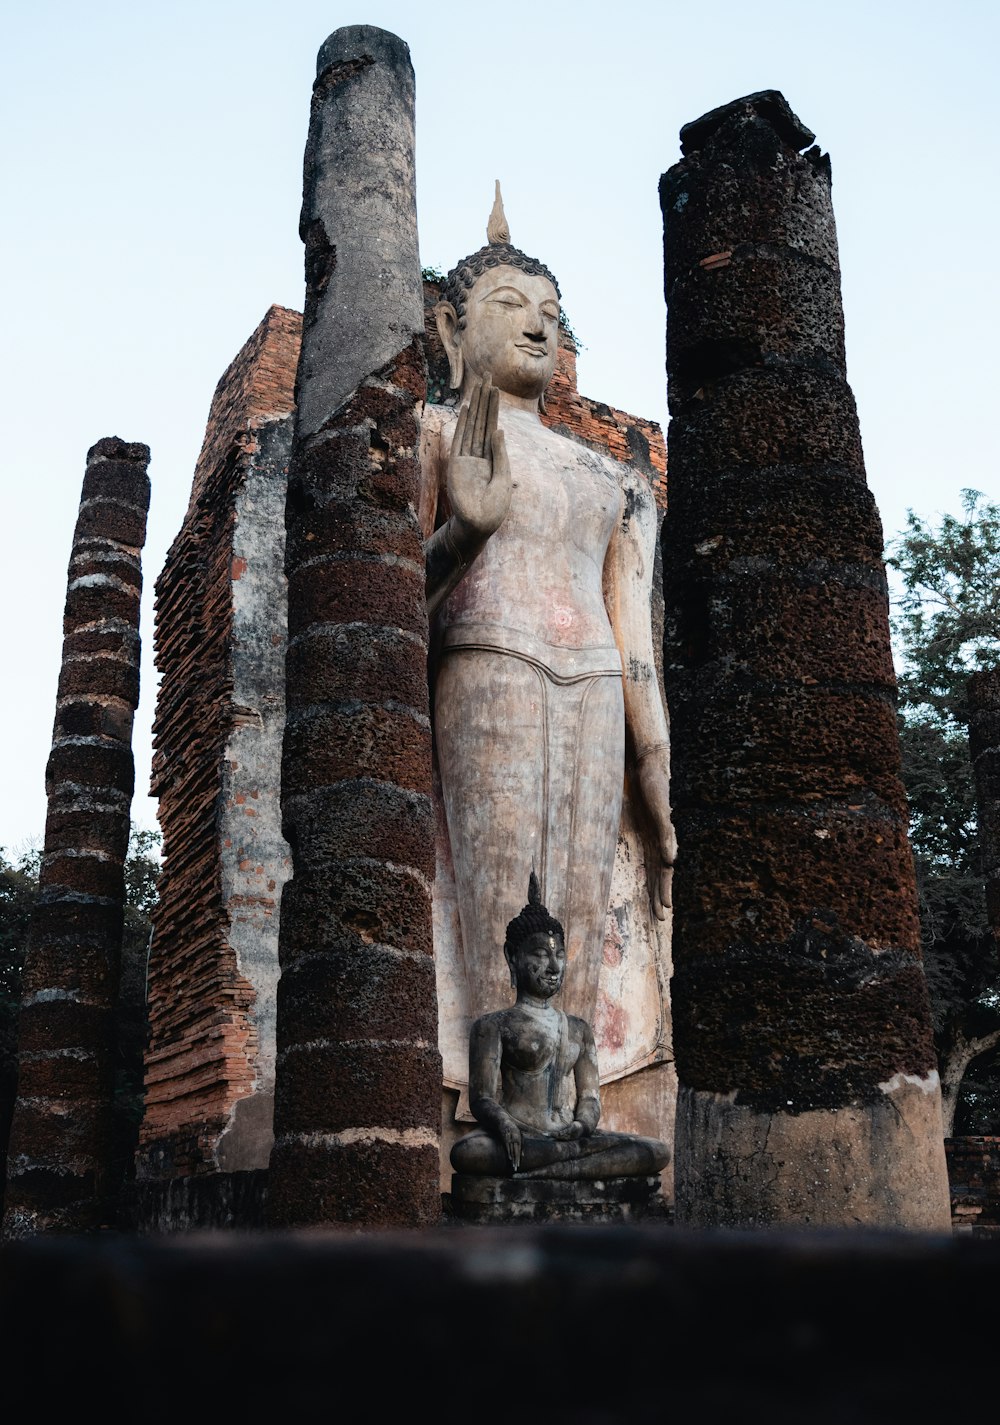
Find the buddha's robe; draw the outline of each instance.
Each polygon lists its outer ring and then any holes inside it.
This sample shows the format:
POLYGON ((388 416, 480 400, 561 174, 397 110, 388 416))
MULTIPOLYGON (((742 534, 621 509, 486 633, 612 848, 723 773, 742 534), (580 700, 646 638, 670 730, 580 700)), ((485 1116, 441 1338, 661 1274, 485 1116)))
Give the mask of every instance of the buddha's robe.
MULTIPOLYGON (((506 924, 522 908, 529 871, 536 870, 544 903, 564 925, 568 960, 560 1006, 595 1026, 603 1082, 658 1058, 665 1032, 662 977, 666 956, 666 928, 650 914, 642 844, 623 796, 626 756, 622 671, 632 629, 615 626, 618 601, 612 545, 628 521, 644 552, 644 596, 646 649, 656 514, 648 484, 628 467, 554 432, 519 407, 502 406, 500 418, 511 466, 511 510, 440 610, 432 634, 433 724, 440 803, 435 908, 435 942, 445 1083, 462 1091, 468 1083, 467 1050, 471 1021, 510 1003, 512 995, 502 949, 506 924)), ((444 472, 456 413, 447 408, 429 407, 424 417, 422 520, 425 536, 446 517, 444 472)))

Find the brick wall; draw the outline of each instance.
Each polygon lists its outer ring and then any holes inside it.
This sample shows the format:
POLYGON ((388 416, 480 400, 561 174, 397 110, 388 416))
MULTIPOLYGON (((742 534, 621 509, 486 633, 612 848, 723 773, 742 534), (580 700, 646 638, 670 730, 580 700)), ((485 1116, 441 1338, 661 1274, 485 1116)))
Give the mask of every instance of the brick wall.
POLYGON ((140 1145, 140 1176, 163 1177, 216 1169, 220 1142, 232 1122, 236 1104, 261 1086, 262 1018, 273 1017, 273 1005, 261 1005, 260 987, 276 979, 277 904, 287 851, 280 839, 277 786, 284 707, 283 506, 287 461, 281 460, 281 434, 291 411, 301 325, 299 313, 273 306, 220 380, 213 400, 188 510, 156 586, 156 662, 162 678, 154 724, 153 795, 159 796, 164 862, 149 971, 150 1040, 146 1058, 146 1109, 140 1145), (253 750, 270 731, 272 747, 263 767, 253 767, 253 750), (245 597, 262 576, 254 557, 265 565, 256 618, 245 597), (271 970, 246 963, 270 939, 271 970), (248 542, 246 526, 260 526, 248 542), (260 687, 247 691, 255 673, 260 687))

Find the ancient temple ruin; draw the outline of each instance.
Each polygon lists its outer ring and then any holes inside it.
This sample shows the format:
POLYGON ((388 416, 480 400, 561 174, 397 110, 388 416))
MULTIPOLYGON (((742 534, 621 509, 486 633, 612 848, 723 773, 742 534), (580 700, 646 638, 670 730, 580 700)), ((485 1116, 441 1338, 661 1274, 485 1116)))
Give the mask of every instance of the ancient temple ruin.
MULTIPOLYGON (((478 1123, 499 1133, 512 1173, 489 1173, 475 1222, 516 1220, 503 1180, 519 1176, 522 1123, 504 1137, 517 1092, 488 1095, 468 1067, 468 1037, 506 991, 500 952, 529 871, 560 903, 506 955, 511 980, 540 1033, 505 1045, 505 1066, 547 1043, 549 1083, 583 1044, 589 1056, 579 1110, 551 1092, 552 1140, 571 1144, 605 1130, 649 1144, 654 1182, 676 1140, 677 1221, 707 1226, 864 1225, 941 1230, 949 1219, 939 1103, 898 757, 881 541, 848 384, 828 160, 777 92, 746 96, 684 128, 681 161, 663 176, 671 462, 669 511, 663 434, 656 425, 578 394, 574 339, 560 326, 555 275, 513 245, 498 194, 485 245, 442 279, 420 272, 413 172, 413 76, 405 44, 379 29, 339 29, 320 50, 305 161, 305 313, 272 306, 218 383, 185 517, 157 584, 154 792, 159 796, 165 863, 149 964, 145 1110, 136 1159, 141 1224, 431 1226, 440 1221, 453 1147, 478 1123), (550 977, 517 957, 541 935, 550 977), (676 847, 676 969, 668 900, 676 847)), ((30 1229, 106 1223, 113 978, 50 975, 89 895, 114 920, 134 694, 131 666, 99 638, 135 639, 114 599, 136 612, 145 448, 102 441, 87 469, 92 486, 114 476, 119 520, 70 591, 85 616, 61 685, 46 889, 22 1033, 23 1110, 15 1123, 12 1209, 30 1229), (71 1153, 39 1109, 59 1056, 99 1066, 79 1075, 83 1153, 71 1153), (32 1215, 31 1172, 73 1183, 64 1218, 32 1215), (108 801, 108 844, 60 798, 69 784, 108 801), (85 743, 94 769, 55 775, 85 743), (64 1005, 88 1002, 90 1043, 64 1005), (87 659, 114 678, 87 694, 87 659)), ((571 1221, 574 1204, 620 1222, 630 1196, 576 1197, 561 1186, 531 1204, 537 1216, 571 1221)), ((991 787, 995 689, 980 692, 978 772, 991 787)), ((458 1151, 461 1162, 496 1163, 497 1152, 458 1151)), ((104 928, 85 927, 83 968, 104 928)))
MULTIPOLYGON (((162 673, 155 774, 166 838, 164 887, 151 957, 148 1092, 139 1174, 148 1185, 271 1167, 271 1220, 433 1221, 451 1147, 472 1122, 463 1060, 472 1004, 456 942, 459 905, 430 731, 419 543, 432 533, 436 498, 419 474, 417 421, 428 388, 439 400, 456 378, 432 312, 442 284, 419 282, 412 180, 412 76, 404 45, 365 27, 338 32, 321 52, 306 159, 306 318, 273 308, 219 383, 187 517, 158 585, 158 651, 162 673), (365 1202, 375 1178, 391 1184, 373 1218, 365 1202), (443 1141, 438 1145, 435 1083, 443 1090, 443 1141), (376 267, 367 234, 387 234, 376 267), (280 796, 278 738, 285 732, 280 796)), ((865 483, 853 406, 843 376, 844 338, 826 160, 778 95, 759 95, 703 118, 681 135, 685 158, 663 179, 674 491, 665 537, 667 685, 675 726, 672 755, 681 841, 678 923, 684 953, 675 978, 682 1068, 681 1215, 700 1221, 839 1220, 838 1207, 796 1187, 769 1206, 749 1179, 744 1200, 713 1203, 713 1174, 727 1153, 711 1114, 787 1119, 788 1152, 818 1163, 839 1105, 853 1121, 879 1085, 898 1084, 922 1147, 919 1167, 877 1123, 858 1130, 881 1169, 863 1176, 864 1220, 932 1225, 946 1213, 926 997, 917 957, 913 880, 896 757, 880 529, 865 483), (763 984, 779 992, 774 946, 788 938, 794 995, 815 1008, 816 1026, 754 1029, 763 984), (756 1082, 753 1063, 829 1061, 823 1037, 852 1022, 857 1049, 839 1069, 756 1082), (880 1043, 873 1027, 889 1003, 908 1005, 896 1040, 880 1043), (854 973, 868 1008, 835 1003, 854 973), (735 1091, 744 1109, 707 1109, 735 1091), (812 984, 825 957, 835 979, 812 984)), ((626 795, 595 1011, 608 1126, 671 1137, 674 1104, 667 928, 644 918, 642 821, 626 795)), ((665 507, 664 448, 658 428, 577 394, 573 341, 563 332, 543 424, 637 472, 665 507)), ((495 262, 511 250, 504 220, 495 262)), ((837 1171, 858 1174, 850 1153, 837 1171)))

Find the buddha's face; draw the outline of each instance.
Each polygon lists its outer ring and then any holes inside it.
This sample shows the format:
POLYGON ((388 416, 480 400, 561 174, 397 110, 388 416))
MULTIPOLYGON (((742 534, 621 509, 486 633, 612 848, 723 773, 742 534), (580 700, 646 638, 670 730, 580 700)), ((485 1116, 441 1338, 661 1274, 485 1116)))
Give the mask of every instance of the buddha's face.
POLYGON ((456 333, 466 372, 481 379, 489 374, 495 387, 520 398, 540 398, 554 373, 557 358, 559 303, 554 286, 546 277, 527 274, 512 266, 503 265, 489 270, 477 279, 466 300, 466 326, 456 333))
POLYGON ((538 932, 524 939, 513 955, 513 968, 518 990, 541 999, 548 999, 555 995, 562 986, 566 965, 566 951, 562 937, 545 932, 538 932))

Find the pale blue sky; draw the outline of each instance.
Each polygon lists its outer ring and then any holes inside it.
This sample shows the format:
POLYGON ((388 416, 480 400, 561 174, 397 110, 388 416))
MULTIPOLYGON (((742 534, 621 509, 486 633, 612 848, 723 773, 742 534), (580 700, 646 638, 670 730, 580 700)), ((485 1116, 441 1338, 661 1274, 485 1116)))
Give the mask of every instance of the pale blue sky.
POLYGON ((88 446, 106 434, 150 443, 153 496, 145 564, 143 699, 136 719, 137 821, 155 825, 155 806, 146 796, 155 683, 152 655, 152 585, 184 512, 212 391, 222 371, 271 302, 301 306, 302 260, 297 231, 302 155, 316 51, 333 28, 356 23, 380 24, 408 41, 416 70, 418 202, 423 263, 444 268, 482 242, 495 177, 501 178, 514 241, 556 271, 570 320, 585 345, 579 365, 583 393, 666 423, 659 174, 678 158, 677 129, 710 108, 757 89, 778 87, 832 158, 846 310, 849 376, 859 404, 869 475, 889 536, 901 528, 908 505, 927 515, 957 509, 964 485, 1000 495, 995 453, 1000 281, 997 276, 1000 5, 997 0, 872 0, 809 8, 782 0, 632 3, 354 4, 249 0, 38 1, 8 9, 0 58, 0 145, 6 213, 2 229, 4 418, 0 590, 4 612, 4 696, 0 701, 0 845, 13 847, 44 829, 44 778, 59 662, 66 567, 88 446))

